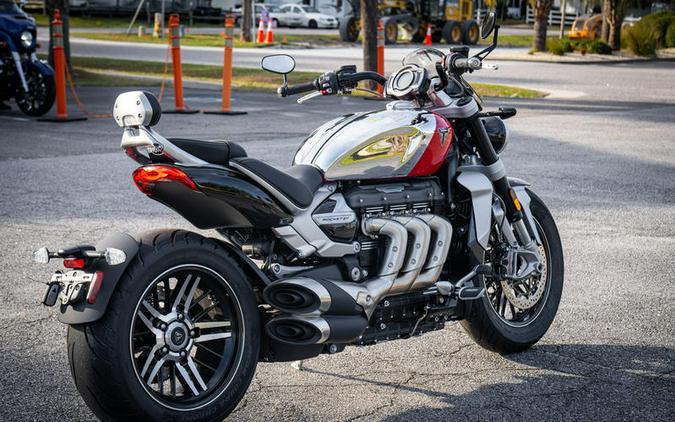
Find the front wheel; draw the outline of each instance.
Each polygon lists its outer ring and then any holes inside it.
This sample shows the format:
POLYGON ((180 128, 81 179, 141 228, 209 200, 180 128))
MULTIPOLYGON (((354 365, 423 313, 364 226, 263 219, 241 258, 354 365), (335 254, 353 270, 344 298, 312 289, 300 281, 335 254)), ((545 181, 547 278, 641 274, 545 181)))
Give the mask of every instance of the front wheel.
MULTIPOLYGON (((466 318, 461 324, 471 337, 480 345, 489 350, 504 354, 519 352, 527 349, 537 342, 548 330, 556 314, 562 293, 564 277, 564 269, 563 252, 559 234, 552 216, 540 198, 528 191, 532 200, 530 206, 537 229, 542 242, 539 249, 543 267, 540 275, 520 282, 508 282, 487 278, 483 281, 486 291, 484 297, 471 303, 466 318)), ((486 260, 496 260, 497 250, 494 233, 491 237, 491 250, 486 253, 486 260)))
POLYGON ((68 334, 69 361, 76 386, 89 407, 101 420, 221 420, 235 408, 249 386, 257 364, 260 340, 259 314, 252 289, 237 263, 217 241, 184 231, 161 231, 142 236, 140 252, 129 265, 111 298, 105 315, 95 323, 69 327, 68 334))
POLYGON ((15 98, 18 106, 23 113, 29 116, 35 117, 42 116, 50 110, 55 100, 55 82, 53 76, 48 76, 40 72, 36 69, 29 67, 25 72, 25 76, 28 87, 28 92, 24 91, 23 87, 19 87, 15 98))

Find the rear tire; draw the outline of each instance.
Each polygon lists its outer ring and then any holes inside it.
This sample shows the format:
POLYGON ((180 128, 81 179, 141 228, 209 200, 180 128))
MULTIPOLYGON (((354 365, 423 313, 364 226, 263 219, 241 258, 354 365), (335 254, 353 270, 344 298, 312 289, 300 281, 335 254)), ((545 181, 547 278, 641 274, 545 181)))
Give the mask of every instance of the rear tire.
POLYGON ((389 45, 397 43, 398 35, 398 23, 396 19, 390 18, 388 19, 383 19, 384 33, 385 44, 389 45))
POLYGON ((316 29, 318 26, 316 21, 314 20, 310 20, 308 23, 308 28, 312 29, 316 29))
MULTIPOLYGON (((102 420, 182 420, 186 421, 221 420, 234 410, 249 386, 257 365, 260 342, 260 320, 253 291, 238 263, 217 241, 184 231, 160 231, 142 235, 138 254, 129 265, 113 293, 106 312, 101 319, 90 324, 70 326, 68 330, 68 350, 71 372, 78 390, 91 410, 102 420), (138 318, 142 310, 157 328, 163 320, 152 317, 153 313, 145 310, 154 294, 153 306, 163 311, 164 318, 175 308, 166 309, 167 304, 178 303, 179 320, 193 325, 195 333, 189 332, 189 347, 175 349, 181 357, 176 359, 191 378, 185 378, 180 368, 169 359, 176 346, 170 322, 164 344, 171 347, 168 353, 145 346, 136 349, 139 339, 156 337, 138 318), (204 269, 203 277, 184 278, 168 278, 177 267, 188 271, 204 269), (147 360, 154 371, 140 377, 139 363, 147 360), (207 356, 204 344, 222 354, 219 358, 207 356), (227 329, 215 329, 213 325, 230 327, 229 336, 222 335, 227 329), (211 374, 201 361, 207 361, 215 369, 211 374), (218 333, 218 339, 206 339, 210 332, 218 333), (232 311, 223 311, 225 302, 231 304, 232 311), (145 335, 137 331, 139 326, 145 330, 145 335), (159 390, 152 390, 155 379, 159 390), (183 284, 191 288, 179 291, 183 284)), ((184 342, 183 331, 175 338, 184 342)))
POLYGON ((529 323, 517 325, 508 323, 500 317, 491 303, 487 293, 483 298, 472 302, 468 308, 468 314, 461 324, 470 336, 483 348, 502 354, 509 354, 523 351, 531 347, 545 334, 552 323, 558 308, 562 293, 564 278, 564 267, 563 252, 559 234, 552 216, 541 199, 528 190, 532 200, 530 206, 547 254, 546 271, 548 275, 546 291, 539 301, 544 301, 542 307, 529 323))

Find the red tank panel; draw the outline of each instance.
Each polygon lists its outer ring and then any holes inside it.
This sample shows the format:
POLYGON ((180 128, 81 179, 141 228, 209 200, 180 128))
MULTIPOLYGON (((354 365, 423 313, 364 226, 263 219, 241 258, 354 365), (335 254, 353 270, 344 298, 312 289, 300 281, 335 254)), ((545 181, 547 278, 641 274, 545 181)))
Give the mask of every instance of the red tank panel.
POLYGON ((454 138, 451 124, 443 117, 434 113, 436 121, 436 131, 426 149, 416 165, 408 175, 408 177, 423 176, 428 176, 436 173, 444 161, 451 146, 454 138), (441 133, 447 129, 445 134, 441 133))

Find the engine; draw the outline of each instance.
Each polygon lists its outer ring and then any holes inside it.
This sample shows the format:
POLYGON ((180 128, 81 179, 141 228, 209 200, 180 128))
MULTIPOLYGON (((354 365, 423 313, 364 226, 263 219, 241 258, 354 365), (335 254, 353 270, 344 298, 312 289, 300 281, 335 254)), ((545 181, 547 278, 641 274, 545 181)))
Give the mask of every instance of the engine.
POLYGON ((444 194, 434 178, 383 184, 356 184, 332 195, 314 210, 312 219, 331 240, 344 243, 357 242, 356 263, 347 271, 348 277, 332 277, 315 268, 285 277, 266 288, 264 294, 266 301, 283 314, 267 323, 267 332, 274 338, 294 344, 349 343, 368 344, 387 339, 404 337, 427 330, 440 328, 450 314, 430 316, 428 310, 438 307, 438 296, 422 294, 439 279, 451 244, 452 226, 442 215, 444 194))

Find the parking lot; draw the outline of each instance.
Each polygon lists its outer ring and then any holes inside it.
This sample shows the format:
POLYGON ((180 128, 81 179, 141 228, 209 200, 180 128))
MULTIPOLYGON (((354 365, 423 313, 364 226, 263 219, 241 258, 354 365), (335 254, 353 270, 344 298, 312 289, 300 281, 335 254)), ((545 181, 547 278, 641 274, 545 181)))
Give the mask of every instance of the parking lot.
MULTIPOLYGON (((504 157, 509 175, 526 179, 551 208, 562 236, 566 269, 565 287, 558 315, 548 334, 530 352, 504 357, 481 350, 456 324, 422 337, 364 348, 348 348, 341 354, 306 361, 302 372, 286 364, 261 364, 247 395, 229 419, 250 421, 455 420, 672 420, 675 416, 675 114, 675 63, 644 63, 619 67, 532 65, 534 86, 556 85, 552 75, 578 71, 578 82, 568 81, 559 90, 567 94, 543 100, 487 99, 489 106, 507 105, 518 108, 518 116, 508 121, 511 136, 504 157), (617 89, 601 91, 593 75, 616 71, 620 79, 607 79, 617 89)), ((58 264, 40 265, 31 262, 31 251, 40 246, 54 247, 97 240, 110 231, 138 232, 158 227, 194 228, 166 208, 146 198, 132 185, 131 174, 136 165, 118 148, 122 132, 110 118, 63 124, 38 123, 14 112, 0 112, 0 266, 5 274, 0 280, 0 351, 2 355, 0 420, 93 420, 93 416, 79 396, 69 374, 64 326, 57 322, 54 310, 41 307, 44 283, 58 264)), ((384 104, 356 98, 320 98, 303 106, 265 93, 236 92, 232 108, 250 112, 244 116, 164 115, 157 130, 166 136, 235 140, 251 155, 280 166, 288 165, 300 140, 320 124, 339 114, 380 107, 384 104)), ((125 88, 87 88, 79 91, 85 103, 93 112, 109 112, 116 95, 125 88)), ((194 108, 218 108, 218 88, 189 86, 186 101, 194 108)), ((527 74, 513 74, 508 78, 527 81, 527 74)), ((488 77, 498 81, 498 72, 488 77)))

